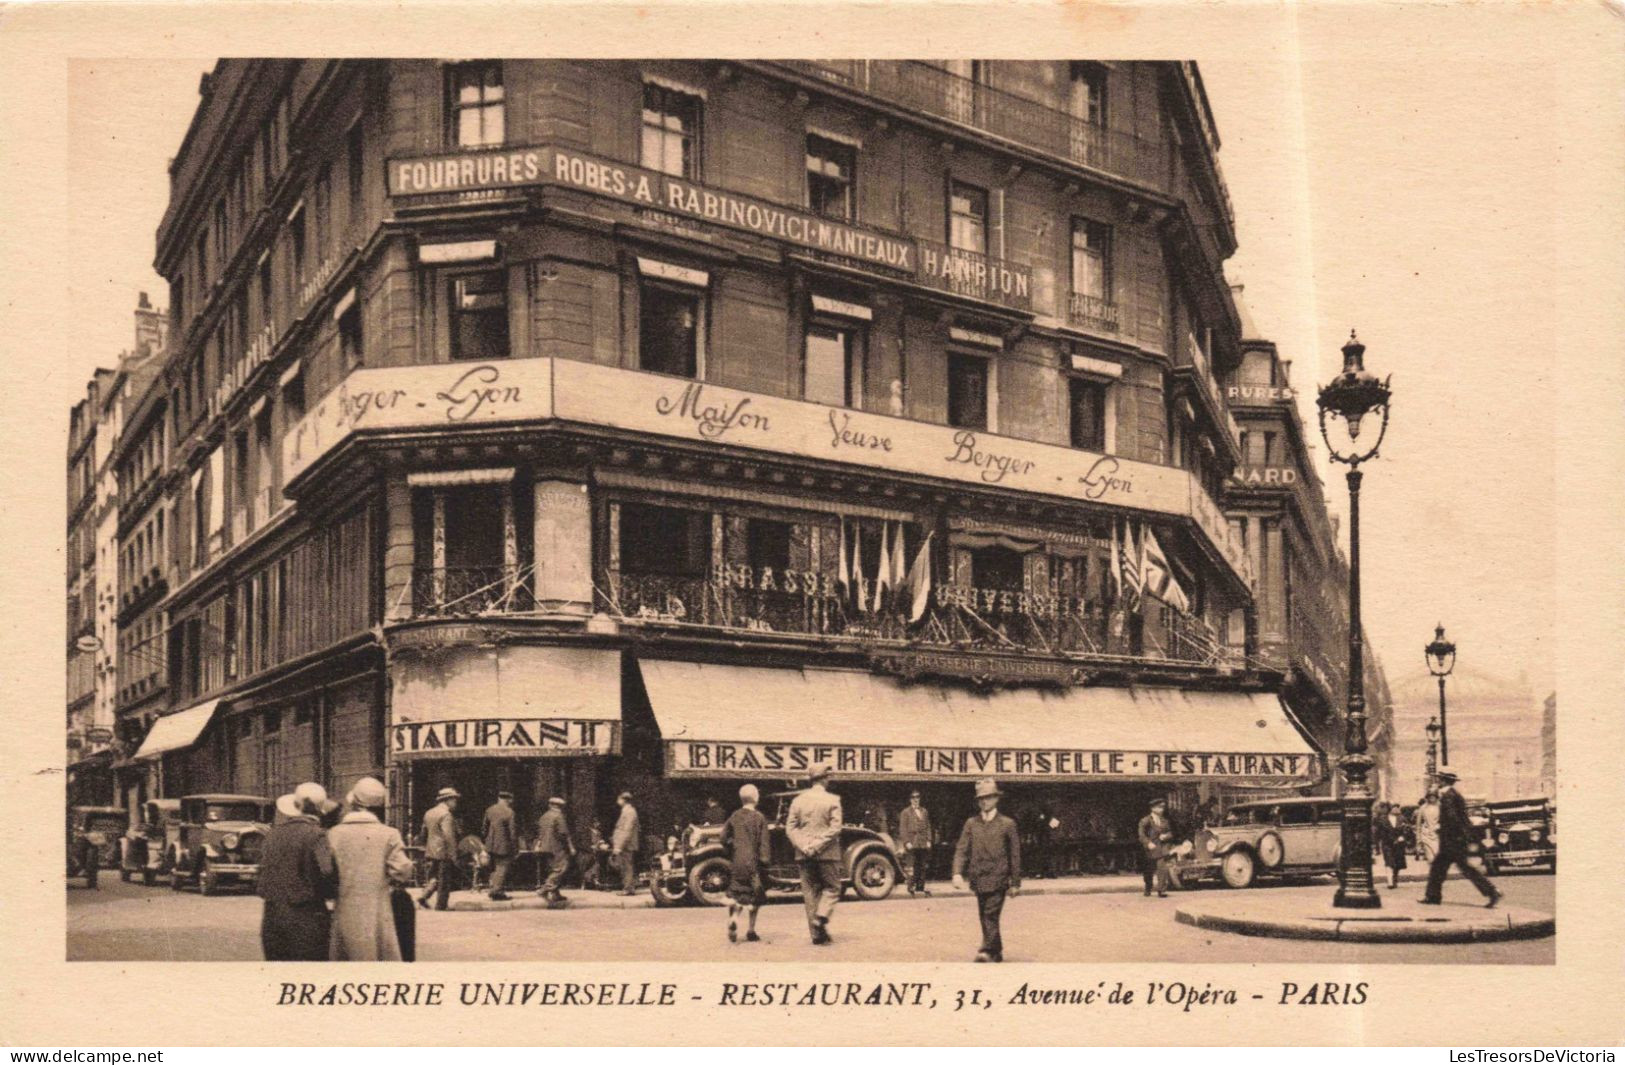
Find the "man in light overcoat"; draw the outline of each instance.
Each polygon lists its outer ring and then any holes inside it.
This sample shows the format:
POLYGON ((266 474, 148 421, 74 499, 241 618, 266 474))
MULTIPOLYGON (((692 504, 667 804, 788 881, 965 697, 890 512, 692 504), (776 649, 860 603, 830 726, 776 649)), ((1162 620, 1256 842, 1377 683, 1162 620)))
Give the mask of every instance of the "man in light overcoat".
POLYGON ((378 813, 388 800, 383 783, 367 776, 359 780, 346 799, 349 812, 328 833, 339 880, 329 956, 332 960, 401 961, 402 957, 391 900, 392 889, 411 880, 413 866, 399 831, 381 822, 378 813))
POLYGON ((635 895, 636 873, 636 859, 640 844, 641 830, 639 815, 632 802, 631 792, 622 792, 617 799, 620 809, 611 837, 611 860, 621 874, 621 895, 635 895))
POLYGON ((430 868, 430 880, 424 885, 418 904, 428 910, 430 897, 435 896, 434 909, 444 912, 447 908, 458 855, 459 834, 454 812, 461 795, 453 788, 447 787, 438 790, 436 803, 423 818, 426 833, 425 858, 430 868))
POLYGON ((809 788, 798 795, 790 806, 785 831, 796 853, 812 943, 826 946, 834 941, 828 931, 828 925, 843 889, 842 860, 840 841, 843 818, 840 799, 828 791, 826 785, 831 775, 831 769, 827 764, 813 768, 809 788))

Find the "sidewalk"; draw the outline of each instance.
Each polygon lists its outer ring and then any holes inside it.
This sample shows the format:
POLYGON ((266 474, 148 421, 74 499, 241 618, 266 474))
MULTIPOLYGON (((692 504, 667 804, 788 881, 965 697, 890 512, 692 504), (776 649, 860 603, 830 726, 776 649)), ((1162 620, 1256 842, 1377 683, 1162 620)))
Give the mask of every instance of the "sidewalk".
MULTIPOLYGON (((1023 895, 1083 895, 1139 892, 1143 890, 1143 879, 1138 873, 1092 875, 1026 880, 1021 889, 1023 895)), ((547 908, 545 902, 534 892, 516 892, 509 900, 493 901, 482 892, 456 891, 451 894, 449 905, 455 911, 499 911, 547 908)), ((647 888, 632 896, 623 896, 611 891, 570 890, 565 893, 572 909, 638 909, 655 907, 655 900, 647 888)), ((932 898, 964 897, 972 894, 967 890, 955 889, 950 881, 932 881, 929 886, 932 898)), ((908 895, 901 882, 885 902, 918 901, 921 897, 908 895)), ((1401 873, 1401 882, 1420 882, 1426 880, 1425 869, 1412 868, 1401 873)), ((1387 883, 1387 869, 1379 863, 1374 866, 1373 875, 1380 883, 1387 883)), ((1329 884, 1330 880, 1320 880, 1317 885, 1329 884)), ((1217 882, 1206 881, 1210 887, 1217 882)), ((1176 890, 1171 897, 1182 894, 1176 890)))
POLYGON ((1424 905, 1414 894, 1382 892, 1382 908, 1367 910, 1334 909, 1325 891, 1288 891, 1232 893, 1207 893, 1182 899, 1176 908, 1175 920, 1195 927, 1251 936, 1375 943, 1380 942, 1474 942, 1545 937, 1555 934, 1555 915, 1504 905, 1488 910, 1474 892, 1471 898, 1449 898, 1441 905, 1424 905))

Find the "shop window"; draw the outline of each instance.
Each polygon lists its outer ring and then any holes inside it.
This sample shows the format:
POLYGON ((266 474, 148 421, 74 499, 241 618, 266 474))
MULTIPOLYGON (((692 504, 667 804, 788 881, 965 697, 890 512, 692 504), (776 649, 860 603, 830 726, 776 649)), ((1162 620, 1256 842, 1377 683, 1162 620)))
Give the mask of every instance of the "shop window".
POLYGON ((505 140, 505 101, 502 64, 498 62, 459 63, 446 70, 448 130, 447 137, 449 143, 462 148, 474 148, 501 145, 505 140))
POLYGON ((699 97, 647 81, 644 86, 641 120, 641 161, 643 166, 673 176, 697 180, 699 176, 699 133, 703 104, 699 97))
POLYGON ((1071 445, 1075 448, 1098 452, 1105 450, 1105 426, 1107 386, 1101 382, 1080 378, 1072 378, 1069 383, 1070 431, 1071 445))
POLYGON ((640 290, 639 313, 639 365, 642 370, 690 378, 701 377, 702 325, 703 303, 699 292, 644 281, 640 290))
POLYGON ((810 209, 821 217, 850 222, 854 216, 855 194, 855 163, 856 151, 852 146, 810 133, 807 137, 806 158, 807 201, 810 209))
POLYGON ((809 401, 833 406, 860 407, 863 385, 862 377, 864 338, 862 330, 855 326, 816 321, 808 328, 806 346, 804 398, 809 401))
POLYGON ((361 310, 359 300, 355 300, 339 317, 338 328, 343 366, 347 369, 355 367, 363 361, 363 343, 361 310))
POLYGON ((1111 228, 1106 224, 1087 219, 1073 219, 1071 259, 1073 294, 1109 302, 1112 298, 1111 257, 1111 228))
POLYGON ((749 519, 747 526, 747 561, 753 573, 758 573, 764 569, 771 569, 777 573, 781 573, 790 567, 790 556, 792 527, 789 523, 762 519, 749 519))
POLYGON ((710 551, 710 515, 703 512, 630 503, 622 506, 620 512, 620 568, 623 573, 694 577, 703 576, 708 570, 710 551))
POLYGON ((501 270, 488 270, 456 277, 451 283, 451 357, 456 360, 480 360, 506 358, 509 353, 509 326, 505 272, 501 270))
POLYGON ((989 423, 989 361, 982 357, 956 353, 949 356, 948 369, 948 420, 950 425, 963 428, 985 430, 989 423))
POLYGON ((949 221, 948 244, 955 249, 985 254, 987 249, 988 199, 985 189, 957 181, 949 181, 949 221))

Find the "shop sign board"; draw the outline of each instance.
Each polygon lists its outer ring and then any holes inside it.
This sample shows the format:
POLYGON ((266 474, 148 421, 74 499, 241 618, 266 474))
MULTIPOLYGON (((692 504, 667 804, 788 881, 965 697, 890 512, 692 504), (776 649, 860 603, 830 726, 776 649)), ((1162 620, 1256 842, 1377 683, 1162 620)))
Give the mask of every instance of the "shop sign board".
POLYGON ((396 760, 426 757, 565 757, 596 754, 603 755, 617 753, 617 722, 602 720, 479 718, 475 719, 403 723, 392 726, 390 747, 391 753, 396 760))
POLYGON ((1232 478, 1236 484, 1246 487, 1284 488, 1296 485, 1299 479, 1297 469, 1292 467, 1249 465, 1236 468, 1232 478))
POLYGON ((864 780, 967 780, 993 776, 1002 780, 1080 780, 1084 779, 1241 781, 1265 779, 1309 782, 1319 777, 1318 756, 1308 753, 1270 753, 1097 750, 1061 748, 1012 749, 870 745, 767 743, 680 740, 667 742, 667 770, 672 777, 703 777, 802 776, 815 764, 831 764, 836 774, 864 780))
POLYGON ((1261 406, 1265 407, 1294 402, 1298 393, 1290 386, 1232 385, 1225 388, 1226 396, 1231 406, 1261 406))

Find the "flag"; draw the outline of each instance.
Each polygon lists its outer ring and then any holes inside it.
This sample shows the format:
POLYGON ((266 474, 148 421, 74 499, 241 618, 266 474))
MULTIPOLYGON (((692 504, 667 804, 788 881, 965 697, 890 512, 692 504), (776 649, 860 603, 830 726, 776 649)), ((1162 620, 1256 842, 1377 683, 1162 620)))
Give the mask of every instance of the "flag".
POLYGON ((1164 598, 1166 585, 1172 578, 1171 568, 1151 528, 1143 528, 1140 545, 1141 553, 1140 579, 1143 589, 1156 598, 1164 598))
POLYGON ((839 557, 838 580, 844 592, 849 586, 848 554, 846 540, 846 523, 843 517, 840 522, 840 535, 838 551, 839 557))
POLYGON ((856 589, 857 605, 860 610, 867 611, 867 605, 864 595, 864 587, 863 568, 861 558, 861 525, 857 525, 854 530, 851 573, 852 583, 856 589))
POLYGON ((1132 523, 1125 520, 1122 560, 1123 583, 1126 590, 1137 595, 1143 590, 1143 576, 1140 564, 1140 549, 1136 546, 1132 523))
POLYGON ((923 615, 929 603, 931 590, 930 555, 930 543, 934 533, 929 534, 919 548, 907 578, 907 583, 912 594, 910 622, 917 622, 923 615))
POLYGON ((1190 603, 1182 588, 1173 575, 1170 573, 1166 587, 1166 594, 1162 597, 1164 602, 1182 613, 1188 614, 1190 610, 1190 603))
POLYGON ((873 611, 883 612, 886 593, 893 583, 890 569, 891 553, 889 546, 890 522, 883 522, 873 601, 873 611))
POLYGON ((1111 532, 1111 552, 1108 566, 1110 579, 1114 593, 1114 598, 1121 597, 1123 587, 1122 564, 1122 551, 1119 539, 1118 522, 1113 518, 1111 532))

